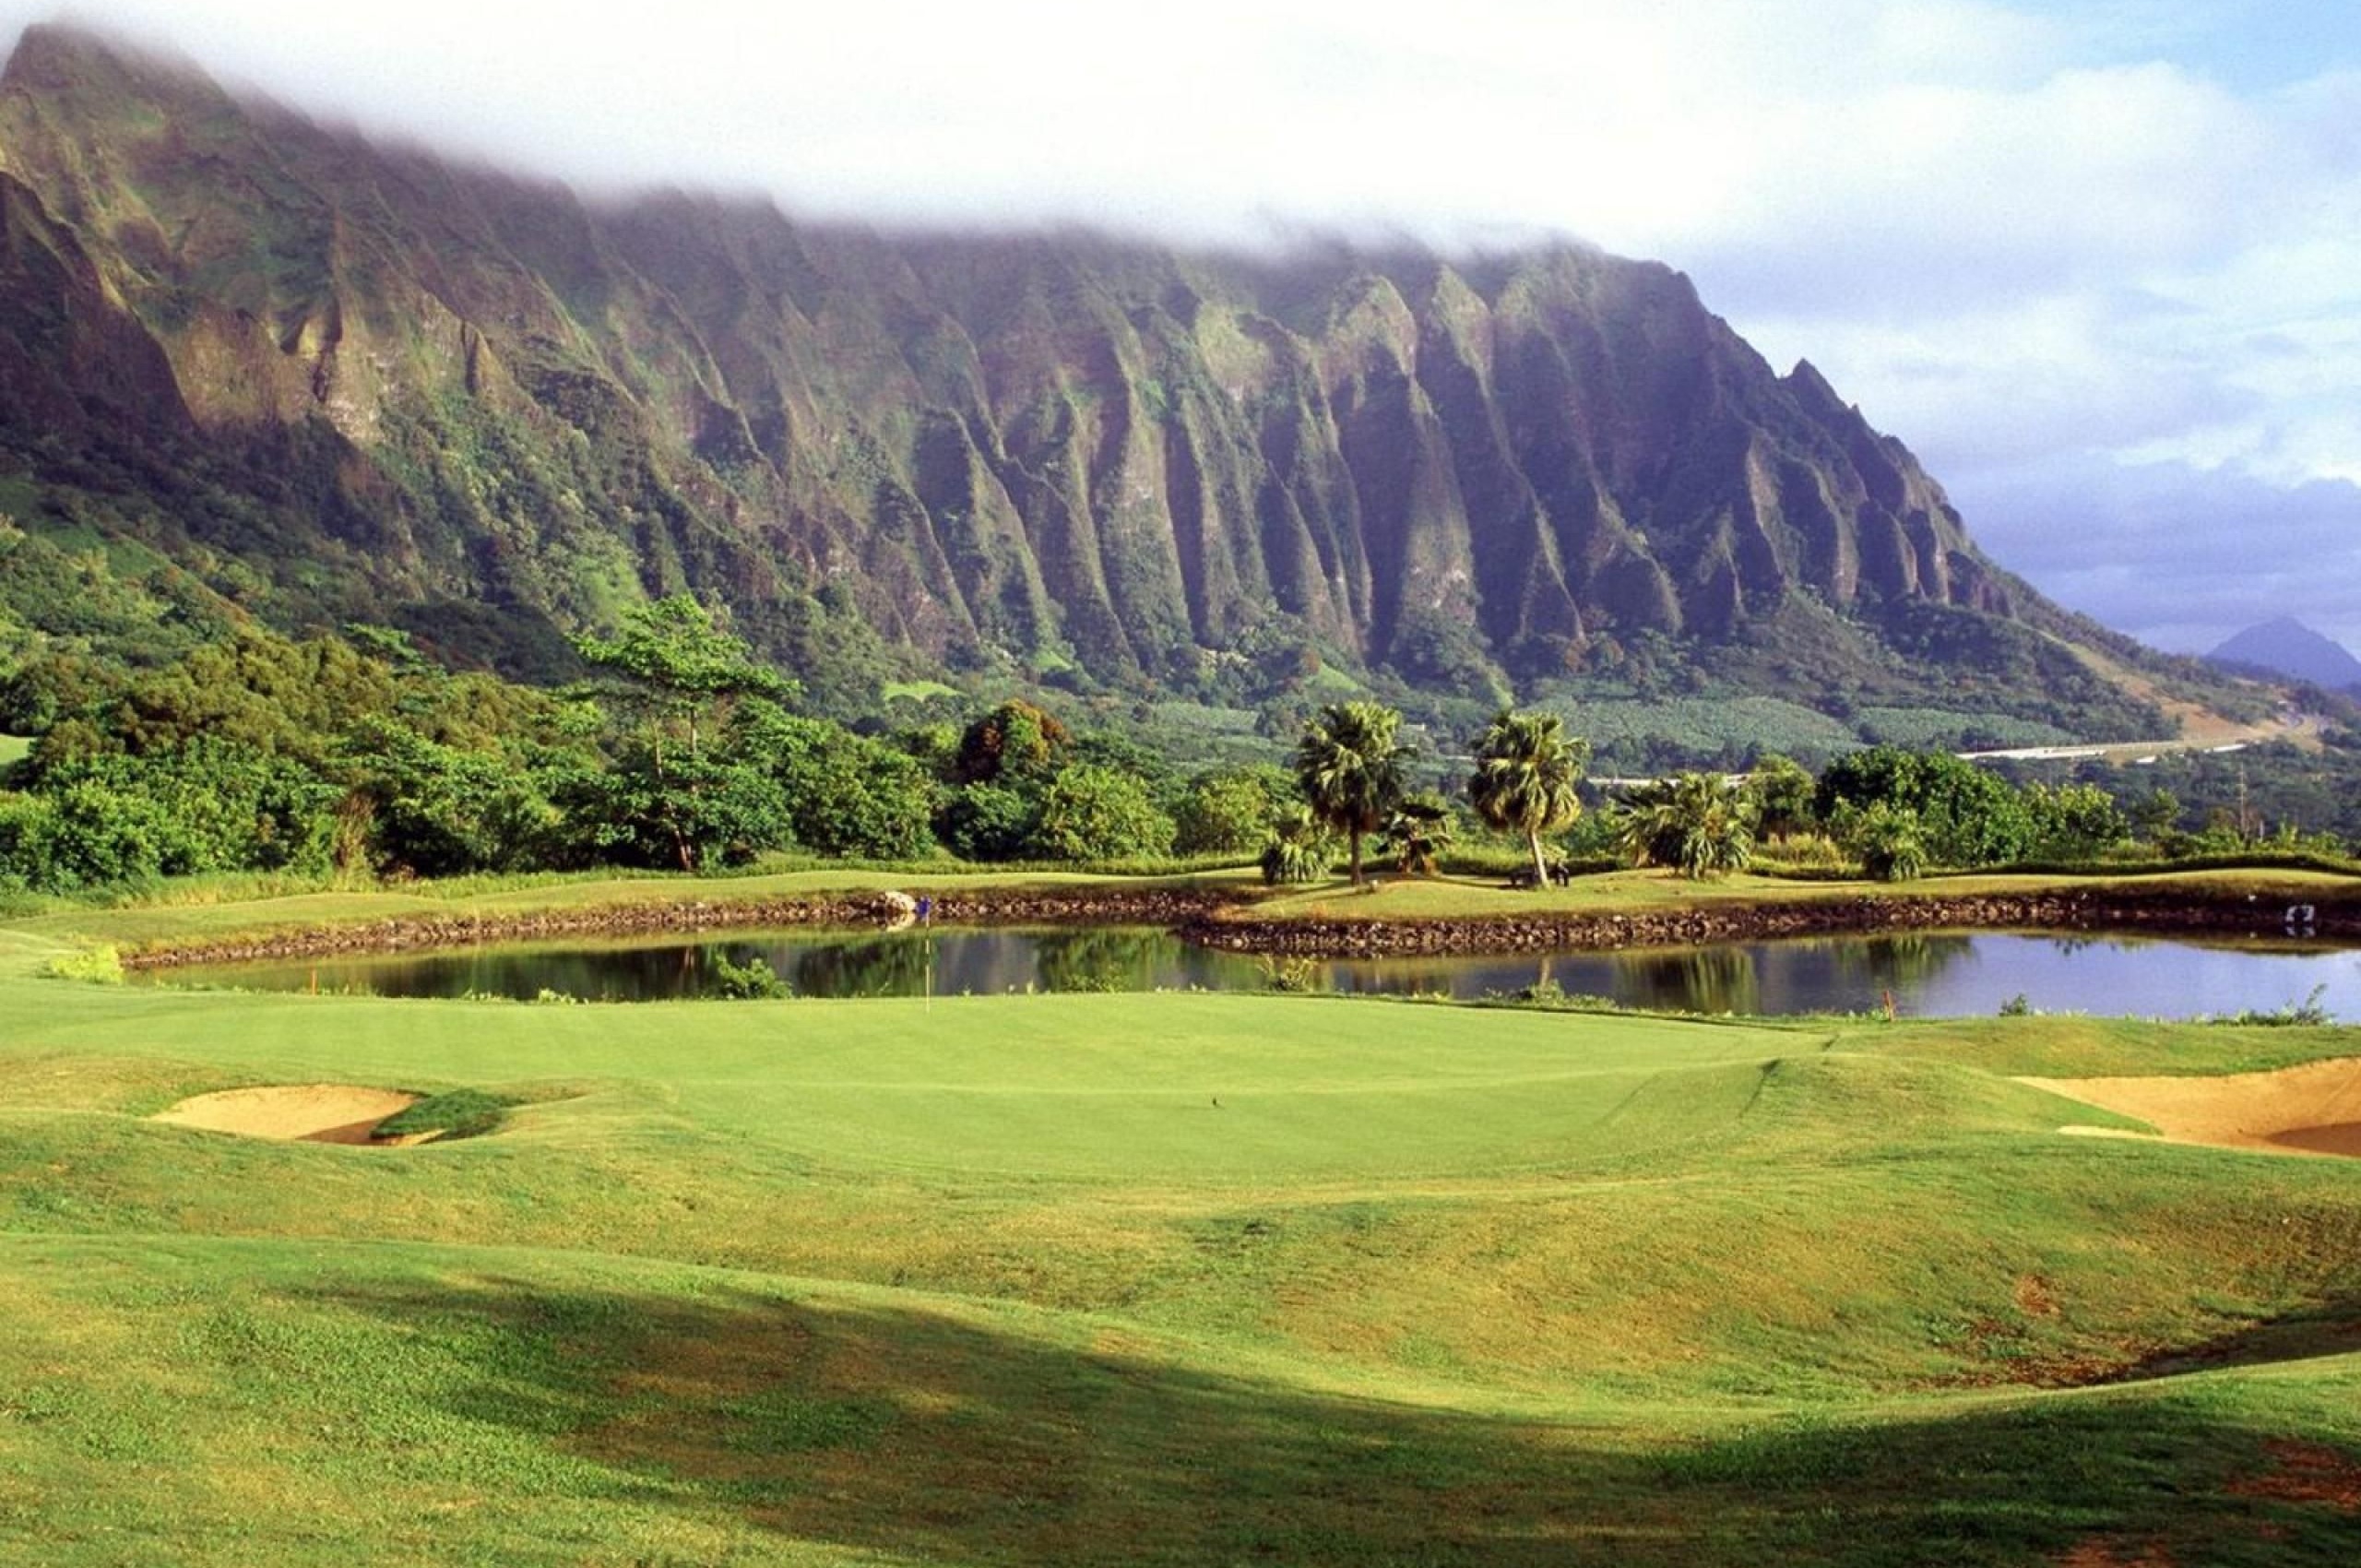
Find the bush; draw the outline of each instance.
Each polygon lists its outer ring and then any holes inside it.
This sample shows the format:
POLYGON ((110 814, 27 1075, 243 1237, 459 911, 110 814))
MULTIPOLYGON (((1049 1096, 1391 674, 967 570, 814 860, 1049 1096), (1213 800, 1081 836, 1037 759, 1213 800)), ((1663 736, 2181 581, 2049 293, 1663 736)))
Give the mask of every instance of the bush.
POLYGON ((1175 812, 1175 849, 1181 854, 1220 853, 1252 854, 1262 846, 1273 812, 1295 794, 1292 781, 1278 768, 1261 766, 1230 771, 1201 774, 1190 783, 1175 812))
POLYGON ((795 995, 791 985, 775 972, 761 956, 752 956, 744 966, 736 965, 724 956, 716 953, 711 961, 717 997, 729 1000, 784 1000, 795 995))
POLYGON ((1859 859, 1864 873, 1875 880, 1886 882, 1911 881, 1924 875, 1928 866, 1925 829, 1916 813, 1886 801, 1877 801, 1865 811, 1843 813, 1845 839, 1859 859))
POLYGON ((98 944, 71 954, 59 956, 49 960, 41 972, 49 978, 105 984, 123 984, 126 976, 117 948, 111 944, 98 944))
POLYGON ((1038 822, 1031 837, 1031 849, 1041 857, 1065 862, 1164 857, 1171 852, 1175 835, 1173 820, 1157 809, 1137 778, 1098 765, 1080 764, 1059 771, 1044 795, 1038 822))
POLYGON ((1336 842, 1325 825, 1313 816, 1308 807, 1298 805, 1280 812, 1267 829, 1259 861, 1263 879, 1268 885, 1306 884, 1321 880, 1330 874, 1336 850, 1336 842))
POLYGON ((959 858, 972 861, 1000 861, 1023 858, 1038 818, 1039 802, 1025 793, 1000 786, 978 784, 955 791, 945 805, 937 828, 943 842, 959 858))

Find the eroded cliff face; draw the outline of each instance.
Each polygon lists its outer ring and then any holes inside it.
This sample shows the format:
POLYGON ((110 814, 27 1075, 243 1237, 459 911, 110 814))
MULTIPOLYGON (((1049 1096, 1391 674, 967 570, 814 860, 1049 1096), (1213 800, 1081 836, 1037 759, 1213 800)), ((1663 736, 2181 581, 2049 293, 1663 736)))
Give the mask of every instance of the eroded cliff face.
POLYGON ((600 207, 563 189, 362 142, 71 32, 34 30, 0 81, 0 434, 35 464, 89 448, 131 476, 200 468, 213 503, 162 487, 155 505, 192 539, 344 584, 363 602, 474 602, 563 626, 599 623, 637 595, 685 586, 728 600, 757 639, 789 644, 804 605, 853 607, 889 641, 945 660, 1074 661, 1105 681, 1180 681, 1258 634, 1416 673, 1470 654, 1523 672, 1577 667, 1604 638, 1652 631, 1726 642, 1801 599, 1872 628, 1892 606, 1930 602, 2010 616, 2025 593, 1979 557, 1936 482, 1806 366, 1778 376, 1669 269, 1565 246, 1471 262, 1343 250, 1276 259, 1191 255, 1072 233, 897 236, 791 221, 771 208, 672 194, 600 207))

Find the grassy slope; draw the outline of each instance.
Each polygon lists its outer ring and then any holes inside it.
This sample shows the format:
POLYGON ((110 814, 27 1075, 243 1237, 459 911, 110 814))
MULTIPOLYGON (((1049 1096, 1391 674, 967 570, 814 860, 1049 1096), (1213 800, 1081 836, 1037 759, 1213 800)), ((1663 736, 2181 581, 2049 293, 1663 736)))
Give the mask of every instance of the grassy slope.
POLYGON ((0 931, 0 1559, 43 1562, 477 1560, 564 1562, 2026 1562, 2092 1532, 2208 1562, 2331 1562, 2350 1515, 2245 1493, 2289 1439, 2360 1451, 2361 1167, 2055 1135, 2057 1124, 2110 1118, 2007 1081, 2019 1071, 2224 1070, 2353 1051, 2352 1034, 2029 1019, 1938 1025, 1710 1026, 1318 999, 1175 996, 557 1008, 114 990, 31 979, 54 932, 0 931), (257 1144, 136 1120, 185 1092, 310 1078, 519 1091, 534 1100, 499 1137, 401 1152, 257 1144), (2042 1395, 2022 1387, 2201 1345, 2260 1364, 2108 1390, 2042 1395))

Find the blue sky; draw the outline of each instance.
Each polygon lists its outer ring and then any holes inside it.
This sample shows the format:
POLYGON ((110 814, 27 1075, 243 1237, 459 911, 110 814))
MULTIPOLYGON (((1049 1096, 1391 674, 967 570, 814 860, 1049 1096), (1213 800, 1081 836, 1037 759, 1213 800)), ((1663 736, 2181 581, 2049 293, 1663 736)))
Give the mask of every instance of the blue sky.
MULTIPOLYGON (((1195 0, 1184 8, 1045 0, 870 0, 862 6, 682 0, 612 18, 575 0, 410 0, 396 6, 298 0, 109 0, 66 15, 177 50, 304 109, 602 188, 670 182, 765 193, 810 214, 972 223, 1074 220, 1151 234, 1251 244, 1305 229, 1415 233, 1446 247, 1561 233, 1677 265, 1777 365, 1808 357, 1876 422, 1917 449, 1994 556, 2072 606, 2173 648, 2204 647, 2249 622, 2289 612, 2361 648, 2361 6, 2308 0, 1195 0)), ((53 5, 0 0, 0 30, 56 15, 53 5)))

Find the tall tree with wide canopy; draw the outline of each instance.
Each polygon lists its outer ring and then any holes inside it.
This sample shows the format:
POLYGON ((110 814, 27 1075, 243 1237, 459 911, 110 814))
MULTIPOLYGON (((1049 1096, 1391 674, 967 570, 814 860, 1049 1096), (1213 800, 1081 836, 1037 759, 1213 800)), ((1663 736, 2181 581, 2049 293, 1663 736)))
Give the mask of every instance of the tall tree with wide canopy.
POLYGON ((1550 880, 1541 837, 1572 826, 1581 814, 1580 787, 1589 754, 1588 742, 1566 736, 1559 716, 1503 710, 1496 716, 1476 745, 1476 767, 1465 787, 1477 815, 1494 828, 1525 834, 1533 859, 1536 888, 1548 887, 1550 880))
POLYGON ((1378 703, 1348 702, 1324 706, 1306 724, 1294 758, 1298 784, 1313 814, 1348 837, 1352 885, 1363 885, 1362 838, 1383 826, 1404 797, 1403 767, 1413 753, 1398 740, 1401 713, 1378 703))
POLYGON ((701 737, 721 733, 741 698, 791 696, 796 684, 756 660, 747 643, 715 624, 707 610, 689 594, 677 594, 626 609, 616 637, 576 636, 575 650, 601 676, 590 689, 604 707, 628 726, 617 749, 616 766, 602 779, 601 843, 609 847, 631 845, 638 854, 662 843, 682 871, 693 873, 716 855, 742 857, 785 831, 779 814, 784 799, 776 783, 740 758, 706 754, 701 737))

